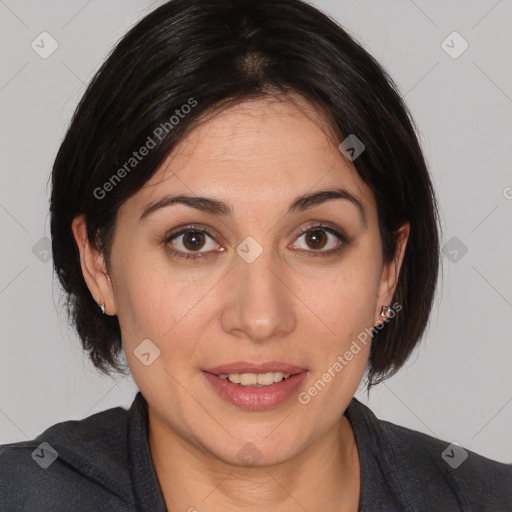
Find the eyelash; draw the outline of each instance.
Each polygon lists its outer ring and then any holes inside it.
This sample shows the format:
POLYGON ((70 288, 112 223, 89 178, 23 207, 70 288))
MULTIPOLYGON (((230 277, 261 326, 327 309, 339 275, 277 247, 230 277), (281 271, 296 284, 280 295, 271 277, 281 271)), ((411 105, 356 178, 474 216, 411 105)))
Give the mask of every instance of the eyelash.
MULTIPOLYGON (((338 238, 342 243, 341 245, 334 249, 327 251, 305 251, 315 253, 312 257, 321 256, 328 256, 340 252, 344 245, 349 243, 348 239, 341 233, 327 224, 321 222, 307 227, 298 234, 295 238, 299 238, 303 235, 311 231, 320 230, 328 232, 338 238)), ((172 233, 164 238, 163 242, 168 246, 171 241, 180 236, 192 232, 199 232, 207 235, 214 240, 214 235, 207 229, 198 225, 188 225, 176 233, 172 233)), ((208 252, 201 253, 197 252, 185 253, 168 248, 168 251, 171 257, 175 257, 182 258, 186 260, 190 259, 195 260, 201 259, 210 257, 209 256, 208 252)))

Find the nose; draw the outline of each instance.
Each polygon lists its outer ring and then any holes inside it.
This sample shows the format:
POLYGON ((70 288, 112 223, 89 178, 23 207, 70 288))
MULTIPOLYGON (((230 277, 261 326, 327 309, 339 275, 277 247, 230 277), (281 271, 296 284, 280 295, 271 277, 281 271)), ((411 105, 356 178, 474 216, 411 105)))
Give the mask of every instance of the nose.
POLYGON ((288 335, 296 328, 296 314, 295 309, 299 299, 293 294, 293 284, 280 259, 271 250, 264 250, 254 261, 237 256, 234 262, 234 267, 226 284, 225 300, 222 313, 222 328, 229 334, 255 341, 260 342, 288 335))

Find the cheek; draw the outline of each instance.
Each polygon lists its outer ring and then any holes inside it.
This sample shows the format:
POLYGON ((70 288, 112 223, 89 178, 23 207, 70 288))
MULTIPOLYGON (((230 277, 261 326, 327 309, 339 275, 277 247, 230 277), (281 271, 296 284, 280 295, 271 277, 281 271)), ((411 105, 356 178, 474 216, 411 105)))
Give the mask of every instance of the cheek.
POLYGON ((122 331, 124 344, 127 352, 132 351, 145 339, 151 339, 161 351, 162 358, 172 355, 175 366, 192 355, 207 317, 208 308, 212 306, 208 291, 213 285, 207 280, 191 280, 176 270, 172 271, 170 265, 162 259, 142 253, 132 252, 130 258, 120 258, 116 267, 118 277, 115 288, 117 312, 122 331))
POLYGON ((313 278, 302 278, 299 297, 305 297, 304 301, 311 310, 311 321, 316 323, 321 331, 331 338, 336 337, 338 344, 347 342, 365 329, 374 325, 374 315, 378 286, 378 271, 374 260, 362 257, 360 253, 354 253, 353 257, 345 259, 344 263, 327 274, 313 278))

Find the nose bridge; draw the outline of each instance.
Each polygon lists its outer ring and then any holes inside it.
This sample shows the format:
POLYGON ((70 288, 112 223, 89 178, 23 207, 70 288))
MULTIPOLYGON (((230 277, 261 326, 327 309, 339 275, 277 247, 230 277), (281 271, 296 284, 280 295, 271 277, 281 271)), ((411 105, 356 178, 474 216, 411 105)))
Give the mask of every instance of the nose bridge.
POLYGON ((224 317, 226 321, 225 329, 243 331, 245 335, 255 340, 264 340, 293 330, 295 323, 292 295, 285 283, 286 275, 280 264, 281 261, 270 246, 263 247, 255 238, 247 237, 236 247, 237 258, 234 263, 232 300, 227 302, 229 311, 225 311, 224 317))

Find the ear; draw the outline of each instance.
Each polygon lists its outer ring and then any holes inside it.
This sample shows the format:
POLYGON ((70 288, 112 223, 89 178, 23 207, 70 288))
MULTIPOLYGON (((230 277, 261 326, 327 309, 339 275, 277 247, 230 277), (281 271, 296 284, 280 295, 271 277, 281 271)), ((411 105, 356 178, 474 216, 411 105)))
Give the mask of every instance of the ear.
POLYGON ((72 231, 80 253, 80 261, 83 275, 91 294, 98 305, 105 304, 105 314, 112 315, 116 315, 116 309, 112 283, 110 277, 107 272, 103 254, 94 247, 90 242, 88 237, 85 214, 81 214, 73 219, 72 224, 72 231))
POLYGON ((397 245, 395 255, 392 261, 384 265, 381 276, 375 314, 375 324, 383 323, 384 319, 380 315, 382 310, 382 306, 386 306, 391 307, 391 303, 396 287, 405 251, 405 248, 409 237, 410 229, 410 223, 406 222, 400 226, 397 232, 397 245))

